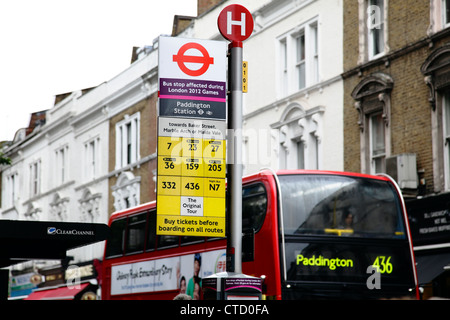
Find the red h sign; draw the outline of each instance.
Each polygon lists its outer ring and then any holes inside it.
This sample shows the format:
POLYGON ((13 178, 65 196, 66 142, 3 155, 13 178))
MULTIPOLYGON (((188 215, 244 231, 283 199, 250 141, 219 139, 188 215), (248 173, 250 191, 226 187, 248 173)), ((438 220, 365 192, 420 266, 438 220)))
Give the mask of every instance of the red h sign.
POLYGON ((218 26, 219 30, 223 37, 233 42, 241 42, 247 39, 252 33, 254 24, 252 15, 246 8, 242 6, 237 4, 233 4, 228 6, 223 9, 219 15, 218 20, 218 26))

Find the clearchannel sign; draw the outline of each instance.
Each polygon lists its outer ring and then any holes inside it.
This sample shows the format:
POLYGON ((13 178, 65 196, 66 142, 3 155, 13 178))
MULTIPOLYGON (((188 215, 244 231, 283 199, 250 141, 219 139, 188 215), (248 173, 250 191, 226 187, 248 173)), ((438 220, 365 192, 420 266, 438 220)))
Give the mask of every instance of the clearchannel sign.
POLYGON ((54 227, 48 227, 47 230, 47 234, 50 235, 64 235, 83 236, 95 236, 94 231, 90 230, 81 230, 71 229, 65 230, 54 227))

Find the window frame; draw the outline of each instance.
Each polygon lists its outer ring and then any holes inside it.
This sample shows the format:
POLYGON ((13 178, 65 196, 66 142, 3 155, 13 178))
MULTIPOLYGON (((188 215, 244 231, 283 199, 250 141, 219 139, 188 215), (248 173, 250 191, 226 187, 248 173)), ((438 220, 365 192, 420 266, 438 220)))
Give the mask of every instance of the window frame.
POLYGON ((319 21, 318 17, 314 17, 295 28, 283 34, 277 38, 279 63, 279 68, 278 77, 279 77, 277 94, 280 99, 318 83, 320 76, 320 66, 319 59, 320 55, 319 44, 319 21), (299 56, 299 38, 304 37, 304 46, 301 51, 305 54, 299 56), (301 70, 304 72, 303 83, 300 82, 301 70))
POLYGON ((382 112, 380 111, 368 115, 369 121, 369 130, 370 152, 371 174, 384 173, 386 172, 386 132, 385 123, 382 117, 382 112), (382 141, 382 148, 376 148, 376 141, 382 141), (381 132, 377 132, 379 128, 382 128, 381 132), (377 127, 374 126, 375 118, 377 127), (376 136, 380 133, 381 137, 376 136))
POLYGON ((115 168, 116 170, 127 166, 137 162, 140 158, 140 111, 130 116, 126 115, 124 120, 123 120, 115 124, 116 134, 116 163, 115 168))
POLYGON ((444 186, 445 190, 450 190, 450 91, 445 91, 441 94, 442 102, 442 140, 443 144, 442 149, 443 147, 444 179, 444 186))
POLYGON ((384 55, 385 53, 385 35, 386 33, 385 28, 386 24, 385 17, 385 6, 386 4, 384 0, 367 0, 367 7, 366 11, 367 15, 367 31, 368 53, 368 59, 372 60, 384 55), (379 52, 375 52, 375 42, 379 42, 378 44, 382 46, 379 50, 379 52), (378 10, 374 10, 374 14, 372 14, 371 8, 376 7, 378 8, 378 10), (373 2, 381 2, 381 9, 377 4, 373 4, 373 2), (372 22, 371 17, 375 16, 375 22, 372 22), (375 37, 377 36, 381 38, 377 40, 375 37), (376 17, 378 14, 381 15, 379 18, 376 17))
POLYGON ((36 196, 40 194, 41 180, 41 162, 42 161, 38 160, 30 163, 29 167, 30 179, 30 195, 31 197, 36 196))
POLYGON ((68 145, 63 145, 65 146, 60 147, 55 150, 55 180, 56 186, 63 184, 69 180, 68 174, 69 162, 68 164, 69 159, 68 152, 69 154, 69 149, 68 145))
POLYGON ((450 27, 450 0, 442 0, 441 3, 441 18, 442 28, 445 28, 450 27), (448 15, 447 13, 448 10, 448 15))
POLYGON ((84 157, 85 161, 84 176, 86 180, 95 179, 99 173, 99 169, 98 167, 100 163, 100 140, 99 136, 89 140, 84 143, 84 157))
POLYGON ((271 128, 278 131, 278 165, 279 169, 309 169, 313 170, 321 168, 323 155, 321 139, 322 139, 323 116, 325 109, 322 107, 318 107, 307 110, 297 103, 291 103, 286 109, 281 117, 280 121, 271 125, 271 128))

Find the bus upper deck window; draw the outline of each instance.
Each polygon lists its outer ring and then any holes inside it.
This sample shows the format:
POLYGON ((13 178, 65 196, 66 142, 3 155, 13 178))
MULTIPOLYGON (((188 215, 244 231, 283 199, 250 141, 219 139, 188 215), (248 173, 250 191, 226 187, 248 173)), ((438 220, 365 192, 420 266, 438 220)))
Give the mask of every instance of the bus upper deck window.
POLYGON ((145 243, 145 231, 147 216, 147 212, 129 217, 128 224, 126 246, 126 253, 135 253, 143 251, 145 243))
POLYGON ((243 222, 242 227, 244 232, 248 231, 255 230, 256 232, 262 227, 266 213, 267 209, 267 194, 263 184, 260 183, 256 184, 243 187, 243 200, 242 204, 243 208, 242 213, 243 222))
POLYGON ((404 227, 401 222, 401 207, 392 185, 385 181, 367 178, 319 175, 294 175, 280 177, 283 200, 283 217, 285 234, 319 234, 345 236, 362 237, 404 238, 404 227))
POLYGON ((111 235, 110 239, 108 239, 106 248, 105 257, 110 257, 120 255, 122 255, 124 250, 124 240, 126 224, 126 217, 112 222, 110 227, 111 235))

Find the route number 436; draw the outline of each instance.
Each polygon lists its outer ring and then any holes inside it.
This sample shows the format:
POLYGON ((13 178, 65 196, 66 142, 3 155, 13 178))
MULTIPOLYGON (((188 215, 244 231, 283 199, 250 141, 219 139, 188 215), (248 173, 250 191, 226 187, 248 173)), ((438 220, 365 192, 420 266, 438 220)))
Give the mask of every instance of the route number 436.
POLYGON ((392 273, 393 269, 393 266, 390 260, 391 260, 391 256, 377 256, 375 260, 372 265, 377 268, 377 271, 382 274, 386 273, 388 274, 392 273))

